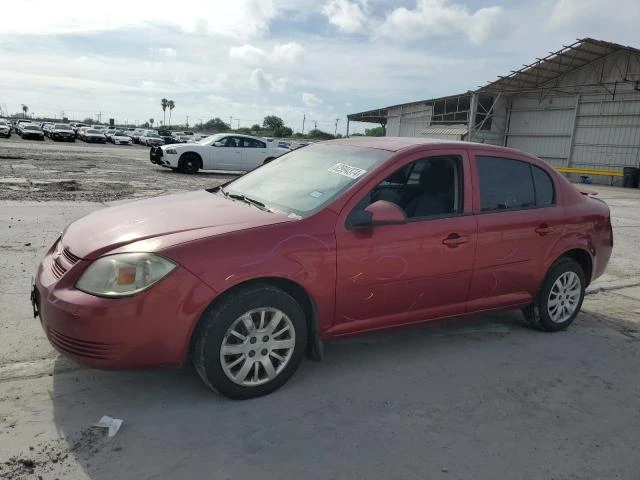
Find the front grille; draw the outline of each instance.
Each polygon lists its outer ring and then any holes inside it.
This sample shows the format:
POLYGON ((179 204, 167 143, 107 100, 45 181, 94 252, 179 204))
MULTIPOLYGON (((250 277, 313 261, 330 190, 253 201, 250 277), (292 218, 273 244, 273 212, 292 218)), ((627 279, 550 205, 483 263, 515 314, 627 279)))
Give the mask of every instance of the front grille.
POLYGON ((59 279, 66 273, 67 269, 60 264, 58 259, 56 257, 52 263, 52 272, 54 276, 58 279, 59 279))
POLYGON ((59 332, 52 328, 47 328, 48 335, 52 344, 60 350, 67 353, 80 357, 102 360, 106 360, 114 358, 117 354, 117 350, 113 345, 97 342, 83 340, 67 336, 59 332))
POLYGON ((80 257, 76 256, 66 247, 62 249, 62 251, 59 250, 61 246, 59 243, 56 247, 56 254, 54 255, 54 259, 52 263, 51 268, 53 274, 58 280, 74 265, 80 260, 80 257))
POLYGON ((68 262, 72 265, 73 265, 78 262, 80 258, 71 253, 69 249, 65 247, 62 252, 62 254, 68 262))

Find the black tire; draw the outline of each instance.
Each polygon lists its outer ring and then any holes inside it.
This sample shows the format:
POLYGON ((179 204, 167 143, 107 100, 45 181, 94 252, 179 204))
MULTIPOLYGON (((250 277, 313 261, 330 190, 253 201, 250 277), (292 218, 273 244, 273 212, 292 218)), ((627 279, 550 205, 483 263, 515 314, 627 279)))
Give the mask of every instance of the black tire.
POLYGON ((276 390, 286 383, 295 372, 302 360, 307 340, 307 325, 303 311, 295 299, 279 288, 268 284, 257 284, 230 294, 209 308, 203 315, 194 333, 191 355, 196 370, 202 379, 210 388, 227 397, 234 399, 248 399, 268 394, 276 390), (259 308, 274 308, 281 311, 291 320, 295 333, 295 345, 288 362, 277 376, 266 383, 254 386, 245 386, 234 382, 225 374, 220 358, 222 344, 228 329, 238 318, 250 311, 259 308))
POLYGON ((574 320, 579 313, 584 299, 586 284, 585 274, 581 266, 574 260, 570 258, 564 257, 556 261, 549 270, 533 303, 522 310, 525 318, 531 326, 537 329, 550 332, 560 331, 566 329, 574 320), (579 286, 580 292, 576 308, 568 318, 561 322, 557 322, 552 319, 548 308, 549 297, 554 284, 559 277, 568 272, 573 272, 578 276, 580 284, 579 286))
POLYGON ((273 157, 269 157, 264 160, 263 165, 264 165, 274 160, 274 158, 273 157))
POLYGON ((193 174, 197 173, 200 168, 201 162, 201 158, 197 154, 193 153, 185 153, 180 158, 178 167, 181 172, 189 174, 193 174))

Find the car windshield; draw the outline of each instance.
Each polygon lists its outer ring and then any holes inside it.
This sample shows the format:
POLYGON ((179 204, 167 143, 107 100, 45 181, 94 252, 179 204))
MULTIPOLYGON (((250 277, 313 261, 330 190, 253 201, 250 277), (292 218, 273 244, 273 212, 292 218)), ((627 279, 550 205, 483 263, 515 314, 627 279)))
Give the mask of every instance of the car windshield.
POLYGON ((101 132, 97 130, 93 129, 90 129, 86 130, 86 133, 93 134, 101 134, 101 132))
POLYGON ((147 138, 160 138, 159 135, 158 135, 154 133, 151 133, 146 135, 147 138))
POLYGON ((39 130, 41 129, 37 126, 25 125, 24 128, 26 130, 39 130))
POLYGON ((4 120, 0 120, 0 125, 8 125, 8 123, 4 120))
POLYGON ((71 130, 71 129, 68 125, 62 124, 56 124, 54 127, 55 129, 60 130, 71 130))
POLYGON ((208 136, 196 142, 202 145, 213 145, 213 143, 221 139, 227 135, 228 134, 213 134, 215 135, 208 136))
POLYGON ((334 199, 373 169, 391 156, 392 152, 376 149, 324 144, 318 144, 307 148, 290 152, 234 181, 224 188, 223 193, 248 197, 263 204, 268 208, 303 217, 313 214, 334 199))
POLYGON ((120 130, 116 130, 115 132, 114 130, 114 135, 118 135, 120 136, 124 135, 124 131, 120 130))

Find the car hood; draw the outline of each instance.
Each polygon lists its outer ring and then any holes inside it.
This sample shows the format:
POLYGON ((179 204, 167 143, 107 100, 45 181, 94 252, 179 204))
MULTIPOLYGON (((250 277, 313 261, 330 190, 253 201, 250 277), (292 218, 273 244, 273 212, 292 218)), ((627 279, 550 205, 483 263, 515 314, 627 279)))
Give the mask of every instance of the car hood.
MULTIPOLYGON (((62 244, 78 257, 91 260, 110 251, 137 241, 156 238, 177 233, 203 230, 207 236, 291 221, 288 217, 264 211, 253 206, 202 190, 194 192, 157 197, 102 209, 88 215, 69 225, 62 235, 62 244)), ((192 240, 199 237, 198 233, 194 233, 192 240)))
MULTIPOLYGON (((175 144, 164 146, 167 148, 169 148, 176 149, 174 148, 183 149, 193 148, 200 147, 204 146, 198 143, 188 142, 188 143, 175 144)), ((165 149, 164 147, 163 150, 165 149)))

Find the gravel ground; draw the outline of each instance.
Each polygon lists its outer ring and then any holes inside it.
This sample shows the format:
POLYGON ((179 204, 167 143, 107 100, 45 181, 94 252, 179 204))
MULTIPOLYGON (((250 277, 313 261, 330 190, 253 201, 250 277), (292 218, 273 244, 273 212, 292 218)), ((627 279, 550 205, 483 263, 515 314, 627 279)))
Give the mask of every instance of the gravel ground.
POLYGON ((44 141, 24 140, 14 134, 10 139, 0 139, 0 200, 33 201, 71 201, 82 200, 94 202, 103 202, 131 198, 141 198, 188 190, 212 187, 234 177, 228 174, 202 173, 186 175, 156 166, 149 162, 149 148, 136 145, 131 146, 87 144, 83 142, 69 143, 54 142, 48 139, 44 141))

